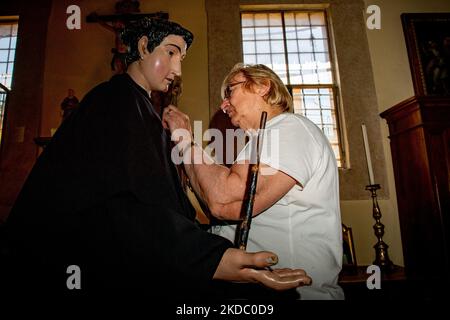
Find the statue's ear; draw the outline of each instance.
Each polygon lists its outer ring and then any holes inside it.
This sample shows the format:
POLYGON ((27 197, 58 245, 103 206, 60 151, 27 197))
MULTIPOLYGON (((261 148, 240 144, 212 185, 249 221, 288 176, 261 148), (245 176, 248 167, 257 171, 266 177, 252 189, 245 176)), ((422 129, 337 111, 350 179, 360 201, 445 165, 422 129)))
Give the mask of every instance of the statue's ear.
POLYGON ((139 54, 141 58, 141 59, 147 54, 148 54, 147 46, 148 44, 148 40, 147 36, 143 35, 138 41, 138 45, 137 46, 139 54))

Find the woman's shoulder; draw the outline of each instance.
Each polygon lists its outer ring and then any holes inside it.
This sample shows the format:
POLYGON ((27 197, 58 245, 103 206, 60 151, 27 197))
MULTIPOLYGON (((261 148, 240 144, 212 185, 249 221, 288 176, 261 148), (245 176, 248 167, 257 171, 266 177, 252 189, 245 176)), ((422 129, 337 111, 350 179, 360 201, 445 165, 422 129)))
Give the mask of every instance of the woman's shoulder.
POLYGON ((273 121, 270 126, 282 128, 291 129, 298 128, 296 129, 300 130, 303 128, 313 127, 317 127, 313 122, 304 116, 299 114, 291 113, 283 113, 272 119, 273 121))
POLYGON ((322 145, 328 143, 327 139, 321 128, 311 120, 304 116, 299 114, 289 113, 284 113, 283 116, 274 127, 282 130, 282 134, 288 134, 295 140, 304 139, 308 137, 313 140, 318 144, 316 145, 322 145))

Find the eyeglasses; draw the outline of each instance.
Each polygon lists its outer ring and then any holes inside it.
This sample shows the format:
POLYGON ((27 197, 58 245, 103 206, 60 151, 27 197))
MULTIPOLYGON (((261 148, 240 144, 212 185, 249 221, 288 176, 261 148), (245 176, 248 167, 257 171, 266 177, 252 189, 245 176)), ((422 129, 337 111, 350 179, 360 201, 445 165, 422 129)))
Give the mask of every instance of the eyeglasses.
POLYGON ((231 88, 239 84, 241 84, 246 82, 248 81, 241 81, 233 83, 232 83, 228 85, 227 86, 224 91, 224 99, 230 99, 231 97, 232 92, 231 88))

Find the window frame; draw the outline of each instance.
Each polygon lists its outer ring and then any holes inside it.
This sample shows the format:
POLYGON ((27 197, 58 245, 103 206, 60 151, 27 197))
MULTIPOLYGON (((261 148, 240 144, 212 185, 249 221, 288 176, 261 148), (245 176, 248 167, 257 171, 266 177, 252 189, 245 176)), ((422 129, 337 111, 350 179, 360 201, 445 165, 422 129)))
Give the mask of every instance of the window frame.
MULTIPOLYGON (((243 14, 254 14, 261 13, 268 14, 272 13, 277 14, 281 14, 283 38, 282 39, 284 48, 284 52, 287 84, 286 86, 293 97, 293 89, 319 89, 323 88, 330 89, 333 95, 334 108, 336 123, 337 144, 339 152, 340 160, 339 169, 347 169, 346 153, 343 135, 343 131, 341 118, 340 87, 336 84, 338 83, 336 58, 334 52, 334 42, 332 38, 332 34, 329 19, 329 14, 327 8, 319 9, 297 9, 240 9, 240 25, 241 35, 243 30, 242 21, 243 14), (331 84, 291 84, 290 78, 288 53, 286 37, 285 13, 314 13, 319 12, 324 14, 325 24, 327 35, 327 41, 331 72, 332 82, 331 84)), ((241 37, 241 42, 242 50, 241 55, 243 61, 244 59, 244 54, 243 45, 244 41, 242 35, 241 37)), ((255 50, 255 55, 257 55, 256 48, 255 50)))
POLYGON ((7 25, 11 26, 11 32, 13 29, 12 25, 16 25, 16 32, 15 36, 11 33, 9 42, 8 47, 2 48, 0 50, 3 51, 7 51, 7 57, 5 61, 0 61, 0 64, 5 64, 5 74, 11 74, 10 84, 9 88, 6 83, 4 84, 0 82, 0 87, 1 91, 0 94, 4 95, 4 99, 1 99, 3 104, 1 107, 0 116, 0 147, 2 144, 3 137, 4 135, 6 118, 8 103, 8 99, 13 88, 13 83, 14 65, 16 61, 17 45, 19 22, 19 16, 13 18, 9 16, 4 17, 0 16, 0 25, 7 25), (16 39, 14 46, 15 47, 11 47, 12 42, 11 38, 15 37, 16 39), (10 55, 13 50, 14 52, 13 56, 10 55), (7 72, 11 70, 11 73, 7 72))

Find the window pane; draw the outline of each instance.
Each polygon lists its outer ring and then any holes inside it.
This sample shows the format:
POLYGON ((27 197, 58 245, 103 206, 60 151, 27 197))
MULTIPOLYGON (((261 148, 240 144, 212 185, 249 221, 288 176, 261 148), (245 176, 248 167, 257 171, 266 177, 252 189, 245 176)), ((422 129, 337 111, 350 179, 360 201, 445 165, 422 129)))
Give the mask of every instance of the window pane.
POLYGON ((300 73, 300 68, 301 68, 298 54, 294 53, 292 54, 288 54, 289 70, 295 73, 300 73))
POLYGON ((334 129, 332 125, 324 125, 323 124, 322 129, 327 137, 328 137, 332 138, 334 135, 334 129))
POLYGON ((314 95, 318 94, 318 90, 316 89, 302 89, 301 94, 304 95, 314 95))
POLYGON ((283 53, 284 51, 284 46, 283 41, 271 41, 271 48, 273 53, 283 53))
POLYGON ((310 14, 311 24, 314 25, 325 25, 325 18, 323 13, 321 12, 317 12, 319 13, 312 13, 310 14))
POLYGON ((296 29, 297 31, 297 38, 300 39, 311 39, 311 29, 308 27, 300 27, 296 29))
POLYGON ((300 52, 313 52, 312 40, 298 40, 299 53, 300 52))
POLYGON ((324 84, 331 84, 332 82, 332 76, 331 65, 329 61, 329 54, 317 53, 315 56, 317 63, 317 68, 319 75, 319 83, 324 84))
POLYGON ((271 65, 271 56, 269 54, 261 55, 258 54, 257 57, 257 63, 260 64, 265 64, 269 66, 271 65))
POLYGON ((0 73, 0 83, 1 83, 6 86, 8 75, 4 73, 0 73))
POLYGON ((300 57, 300 61, 302 65, 302 69, 310 69, 312 65, 312 68, 315 68, 315 62, 313 54, 309 53, 303 53, 299 55, 300 57))
POLYGON ((295 89, 295 87, 292 91, 292 94, 294 106, 294 113, 302 114, 303 106, 301 92, 299 89, 295 89))
POLYGON ((289 67, 290 81, 291 84, 302 84, 303 82, 301 77, 301 73, 299 59, 298 54, 288 54, 289 67))
POLYGON ((327 34, 326 29, 325 27, 315 26, 310 29, 312 34, 312 37, 316 39, 322 39, 327 38, 327 34))
POLYGON ((283 39, 283 32, 281 27, 271 27, 270 30, 270 38, 273 39, 283 39))
MULTIPOLYGON (((331 95, 327 94, 321 94, 320 97, 320 103, 323 108, 327 108, 327 109, 331 108, 333 104, 332 97, 331 95)), ((321 91, 323 90, 322 88, 321 91)))
POLYGON ((245 54, 244 57, 243 62, 247 64, 255 64, 257 63, 256 59, 256 55, 250 54, 249 55, 245 54))
POLYGON ((316 70, 307 70, 307 71, 303 73, 303 78, 305 83, 318 83, 318 74, 314 71, 316 70))
POLYGON ((11 37, 11 48, 16 48, 17 37, 15 36, 16 37, 11 37))
POLYGON ((254 29, 252 28, 242 28, 242 38, 244 41, 249 40, 254 40, 254 29))
POLYGON ((9 55, 9 62, 12 62, 13 63, 15 59, 15 51, 17 50, 10 50, 9 55))
POLYGON ((2 49, 9 48, 10 42, 10 37, 0 37, 0 49, 2 49))
POLYGON ((274 54, 272 57, 272 61, 273 63, 272 68, 274 72, 278 75, 283 82, 283 83, 287 84, 287 75, 286 68, 285 55, 283 54, 274 54))
POLYGON ((8 60, 8 50, 4 49, 0 49, 0 62, 4 62, 8 60))
POLYGON ((317 61, 318 65, 322 65, 323 63, 324 67, 323 68, 330 68, 330 57, 328 53, 316 53, 315 56, 315 60, 317 61))
POLYGON ((296 13, 295 16, 295 22, 297 26, 308 26, 310 25, 309 18, 309 14, 307 13, 296 13))
POLYGON ((253 41, 244 41, 243 44, 243 50, 244 54, 248 54, 252 53, 253 55, 256 51, 255 50, 255 42, 253 41))
POLYGON ((256 49, 258 53, 270 53, 270 42, 268 41, 257 41, 256 44, 256 49))
POLYGON ((270 14, 269 15, 269 24, 272 26, 282 26, 282 18, 280 13, 272 13, 270 14))
POLYGON ((328 47, 327 40, 313 40, 314 47, 314 51, 317 52, 328 52, 328 47))
POLYGON ((7 75, 5 85, 6 87, 11 88, 12 81, 12 77, 9 75, 7 75))
POLYGON ((313 97, 316 98, 314 99, 311 97, 309 97, 305 99, 306 105, 305 103, 307 110, 306 108, 305 116, 315 123, 322 123, 321 109, 320 111, 317 97, 313 97), (316 109, 311 109, 313 108, 318 108, 316 109), (307 104, 310 103, 310 105, 307 104), (309 109, 307 108, 310 107, 309 109))
POLYGON ((269 32, 267 27, 257 27, 259 28, 255 28, 255 32, 256 40, 268 40, 269 38, 269 32))
POLYGON ((334 121, 333 113, 331 109, 322 109, 322 119, 324 124, 326 124, 333 125, 334 121))
POLYGON ((255 22, 255 26, 267 26, 268 24, 268 15, 266 14, 255 14, 254 16, 255 22))
POLYGON ((286 39, 295 39, 297 38, 297 34, 296 29, 295 27, 286 27, 286 39))
MULTIPOLYGON (((303 97, 306 115, 313 115, 312 111, 308 109, 312 109, 319 108, 319 99, 317 95, 304 95, 303 97)), ((316 120, 315 123, 321 123, 316 120)))
POLYGON ((320 72, 319 70, 318 75, 318 82, 321 84, 331 84, 332 82, 332 77, 331 72, 320 72))
POLYGON ((298 44, 296 40, 286 40, 287 49, 289 53, 297 53, 299 52, 298 48, 298 44))
POLYGON ((8 64, 8 71, 7 69, 8 75, 9 73, 12 78, 12 75, 14 67, 14 61, 9 63, 8 64))
POLYGON ((274 65, 281 65, 283 70, 287 69, 286 68, 285 54, 275 54, 272 56, 274 65))
POLYGON ((13 23, 12 26, 12 36, 17 36, 18 28, 18 23, 13 23))
POLYGON ((285 21, 285 25, 286 27, 291 26, 295 26, 295 20, 294 13, 288 12, 287 11, 284 15, 285 21))
POLYGON ((0 75, 2 75, 6 74, 7 64, 5 63, 0 63, 0 75))
POLYGON ((242 27, 250 27, 254 26, 253 15, 254 14, 242 14, 241 19, 241 23, 242 27))

